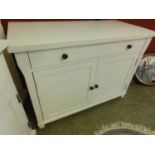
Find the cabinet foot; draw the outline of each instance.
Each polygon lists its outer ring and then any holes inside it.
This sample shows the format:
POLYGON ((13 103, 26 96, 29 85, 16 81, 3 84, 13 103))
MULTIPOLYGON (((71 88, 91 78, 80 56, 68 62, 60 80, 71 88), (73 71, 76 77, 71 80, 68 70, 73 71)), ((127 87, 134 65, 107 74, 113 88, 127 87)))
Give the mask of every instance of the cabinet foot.
POLYGON ((37 131, 34 129, 33 129, 30 134, 31 135, 37 135, 37 131))
POLYGON ((121 98, 123 98, 126 94, 126 92, 124 92, 123 94, 122 92, 121 98))
POLYGON ((40 124, 38 125, 40 129, 44 128, 45 126, 45 124, 40 124))

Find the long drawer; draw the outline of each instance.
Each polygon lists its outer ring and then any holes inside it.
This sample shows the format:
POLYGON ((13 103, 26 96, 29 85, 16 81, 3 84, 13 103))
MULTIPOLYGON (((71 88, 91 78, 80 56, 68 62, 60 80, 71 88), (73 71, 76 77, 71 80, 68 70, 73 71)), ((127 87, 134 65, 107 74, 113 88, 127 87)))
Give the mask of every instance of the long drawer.
POLYGON ((59 65, 70 62, 85 59, 99 57, 101 57, 109 55, 113 55, 119 53, 126 53, 124 52, 136 53, 140 51, 143 47, 145 43, 146 40, 144 39, 140 39, 142 40, 135 40, 119 42, 102 44, 85 46, 72 47, 68 48, 54 49, 50 50, 38 51, 28 52, 32 68, 37 68, 52 65, 59 65))

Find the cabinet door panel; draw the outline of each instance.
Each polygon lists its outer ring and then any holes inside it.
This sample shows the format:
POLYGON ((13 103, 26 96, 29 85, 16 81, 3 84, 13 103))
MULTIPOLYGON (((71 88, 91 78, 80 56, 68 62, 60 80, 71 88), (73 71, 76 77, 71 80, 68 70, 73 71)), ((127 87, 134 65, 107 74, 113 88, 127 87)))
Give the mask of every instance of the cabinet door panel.
POLYGON ((27 126, 27 123, 28 121, 23 108, 22 104, 19 103, 16 97, 17 92, 16 90, 13 82, 8 69, 3 55, 1 53, 0 58, 0 135, 3 134, 7 135, 18 134, 29 134, 31 133, 31 129, 27 126))
POLYGON ((5 91, 7 90, 10 85, 10 77, 8 75, 8 70, 3 56, 1 54, 0 57, 0 98, 3 96, 5 91))
POLYGON ((114 58, 111 58, 107 60, 104 59, 100 60, 98 67, 95 83, 96 84, 100 87, 94 90, 94 95, 92 101, 93 102, 98 102, 110 99, 114 97, 117 97, 118 93, 119 95, 123 92, 122 91, 125 81, 130 73, 130 71, 135 62, 136 58, 136 56, 132 55, 125 55, 127 56, 122 56, 114 58))
POLYGON ((5 92, 3 97, 1 97, 0 104, 0 124, 1 122, 0 129, 0 134, 11 135, 16 134, 29 134, 31 133, 31 129, 29 128, 27 124, 28 120, 27 119, 23 108, 21 104, 19 104, 16 97, 15 90, 9 87, 7 91, 8 92, 5 92))
POLYGON ((46 120, 52 119, 52 117, 58 117, 64 113, 64 114, 78 107, 86 105, 90 97, 89 96, 91 92, 90 90, 89 92, 89 87, 94 81, 94 76, 96 69, 96 61, 95 63, 91 63, 75 65, 73 66, 63 67, 55 69, 46 70, 46 71, 35 72, 34 75, 36 82, 37 89, 40 102, 44 118, 46 120))

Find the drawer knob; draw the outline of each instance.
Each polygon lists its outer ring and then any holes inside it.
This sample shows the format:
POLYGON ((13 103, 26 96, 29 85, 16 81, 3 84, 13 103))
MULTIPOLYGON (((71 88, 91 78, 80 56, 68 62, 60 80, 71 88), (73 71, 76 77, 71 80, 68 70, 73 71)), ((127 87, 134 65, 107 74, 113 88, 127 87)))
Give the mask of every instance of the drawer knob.
POLYGON ((64 53, 63 55, 62 53, 62 59, 64 59, 64 60, 68 58, 68 55, 64 53))
POLYGON ((131 49, 132 47, 133 46, 129 44, 128 46, 127 44, 127 49, 131 49))
POLYGON ((95 88, 91 86, 90 87, 89 89, 92 90, 95 88))
POLYGON ((97 84, 96 83, 94 87, 96 88, 99 88, 99 85, 97 84))

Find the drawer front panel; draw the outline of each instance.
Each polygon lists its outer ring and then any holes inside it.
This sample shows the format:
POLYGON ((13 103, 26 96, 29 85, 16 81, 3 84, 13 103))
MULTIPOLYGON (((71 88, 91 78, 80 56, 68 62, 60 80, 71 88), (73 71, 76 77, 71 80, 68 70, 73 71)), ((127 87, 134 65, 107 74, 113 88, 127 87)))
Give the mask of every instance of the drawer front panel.
POLYGON ((32 52, 28 52, 32 68, 37 68, 52 65, 59 65, 70 62, 85 59, 100 57, 103 57, 109 55, 113 55, 119 53, 126 53, 124 52, 136 53, 140 52, 140 51, 143 47, 145 43, 145 39, 140 39, 142 40, 136 40, 120 42, 112 43, 101 44, 88 46, 83 46, 67 48, 57 49, 40 51, 32 52))

